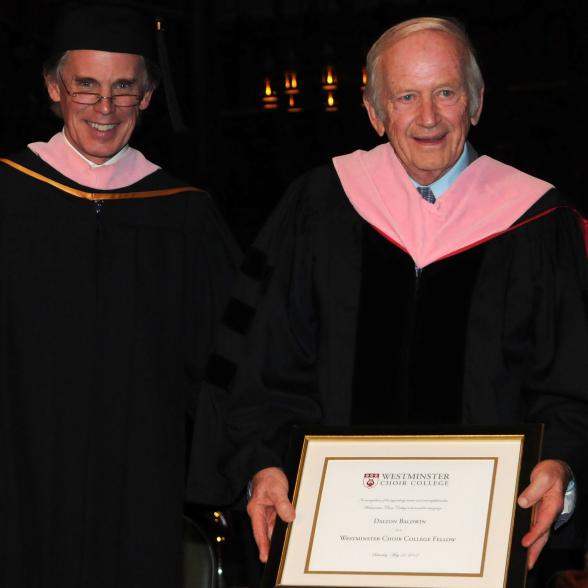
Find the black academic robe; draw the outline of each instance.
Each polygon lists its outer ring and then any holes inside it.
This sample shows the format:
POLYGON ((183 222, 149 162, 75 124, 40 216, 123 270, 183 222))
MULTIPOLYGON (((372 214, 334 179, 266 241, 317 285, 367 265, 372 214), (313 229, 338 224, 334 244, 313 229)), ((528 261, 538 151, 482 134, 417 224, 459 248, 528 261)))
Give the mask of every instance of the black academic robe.
MULTIPOLYGON (((119 199, 96 202, 73 195, 0 162, 0 585, 9 588, 172 588, 181 586, 181 537, 185 476, 186 415, 198 410, 198 387, 211 346, 215 321, 224 305, 233 276, 236 249, 208 195, 195 189, 154 197, 132 197, 140 192, 175 188, 183 185, 161 170, 122 190, 119 199)), ((101 192, 74 184, 27 150, 10 159, 75 190, 101 192)))
POLYGON ((233 444, 221 458, 217 490, 222 491, 223 475, 237 479, 262 467, 280 464, 292 423, 322 423, 331 425, 452 423, 495 424, 542 422, 546 424, 543 457, 569 461, 583 489, 588 471, 588 275, 585 250, 577 217, 554 189, 543 196, 520 220, 535 219, 481 244, 416 270, 412 258, 357 215, 344 192, 332 164, 311 172, 294 183, 246 257, 237 288, 223 319, 227 340, 232 333, 232 344, 219 348, 208 369, 209 383, 222 395, 233 444))

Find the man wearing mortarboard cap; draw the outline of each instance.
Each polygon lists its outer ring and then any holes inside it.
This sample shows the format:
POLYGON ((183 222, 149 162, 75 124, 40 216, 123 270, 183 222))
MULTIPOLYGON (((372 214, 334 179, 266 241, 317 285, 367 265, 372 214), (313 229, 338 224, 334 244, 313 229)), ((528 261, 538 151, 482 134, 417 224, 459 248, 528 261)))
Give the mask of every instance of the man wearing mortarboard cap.
POLYGON ((185 418, 188 413, 203 422, 198 385, 211 342, 214 323, 225 302, 233 268, 234 245, 208 195, 177 181, 128 145, 141 111, 147 108, 157 83, 150 62, 153 38, 148 24, 136 13, 118 6, 88 6, 69 10, 57 27, 53 57, 44 69, 48 94, 63 116, 64 129, 47 142, 37 142, 0 163, 0 508, 0 585, 9 588, 174 587, 181 583, 181 522, 185 468, 185 418))

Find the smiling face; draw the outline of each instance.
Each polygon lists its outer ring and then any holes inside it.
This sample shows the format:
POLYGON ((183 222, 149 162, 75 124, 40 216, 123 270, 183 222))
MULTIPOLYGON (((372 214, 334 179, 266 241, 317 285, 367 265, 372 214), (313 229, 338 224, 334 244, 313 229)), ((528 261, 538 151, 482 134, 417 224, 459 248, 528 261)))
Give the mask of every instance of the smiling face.
POLYGON ((153 91, 144 88, 146 78, 143 58, 137 55, 90 50, 74 50, 69 52, 60 72, 62 81, 57 77, 47 77, 46 84, 50 98, 55 102, 59 102, 64 122, 65 135, 75 148, 92 162, 99 164, 106 162, 128 143, 136 125, 140 110, 146 109, 149 104, 153 91), (143 95, 137 106, 127 107, 115 106, 111 100, 103 99, 93 105, 85 105, 74 102, 68 92, 72 94, 76 92, 91 92, 110 97, 114 93, 143 95))
POLYGON ((370 121, 380 136, 386 135, 408 174, 421 185, 428 185, 444 175, 455 163, 462 153, 470 125, 478 122, 482 106, 482 91, 480 95, 480 105, 476 113, 470 117, 468 110, 469 103, 463 65, 463 49, 460 43, 450 35, 441 31, 424 30, 409 35, 386 49, 381 56, 379 73, 381 77, 379 101, 381 117, 377 113, 373 105, 366 101, 370 121))

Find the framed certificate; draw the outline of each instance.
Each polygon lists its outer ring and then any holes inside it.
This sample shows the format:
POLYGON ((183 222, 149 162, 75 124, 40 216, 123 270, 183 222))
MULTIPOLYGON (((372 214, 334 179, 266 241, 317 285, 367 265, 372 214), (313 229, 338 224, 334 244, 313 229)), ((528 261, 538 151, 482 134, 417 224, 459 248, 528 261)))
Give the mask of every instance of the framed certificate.
POLYGON ((526 578, 526 551, 519 542, 530 525, 531 511, 517 508, 516 497, 528 483, 530 472, 539 459, 542 430, 540 424, 515 428, 444 427, 443 432, 432 428, 381 430, 351 429, 299 428, 294 431, 288 472, 297 519, 288 526, 280 522, 276 527, 264 580, 264 588, 279 586, 345 586, 421 588, 517 588, 524 586, 526 578))

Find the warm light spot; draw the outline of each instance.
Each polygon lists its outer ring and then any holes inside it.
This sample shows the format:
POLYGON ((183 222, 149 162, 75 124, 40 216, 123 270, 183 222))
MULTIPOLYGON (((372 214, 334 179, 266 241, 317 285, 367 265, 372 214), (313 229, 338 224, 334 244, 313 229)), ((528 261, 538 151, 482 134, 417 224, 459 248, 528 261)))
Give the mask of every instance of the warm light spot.
POLYGON ((262 98, 263 106, 264 109, 274 109, 278 107, 278 97, 276 91, 272 89, 271 81, 269 77, 264 78, 264 94, 262 98))
POLYGON ((322 86, 324 90, 333 90, 337 88, 337 77, 334 70, 333 66, 327 65, 323 71, 322 78, 322 86))
POLYGON ((296 103, 295 96, 290 94, 288 102, 288 112, 292 113, 296 112, 300 112, 302 110, 301 107, 297 106, 296 103))
POLYGON ((285 94, 289 95, 294 94, 299 94, 296 72, 292 71, 286 71, 284 81, 284 90, 285 94))
POLYGON ((327 94, 327 98, 325 106, 325 111, 328 112, 334 112, 338 111, 338 108, 335 100, 335 96, 333 91, 328 91, 327 94))

